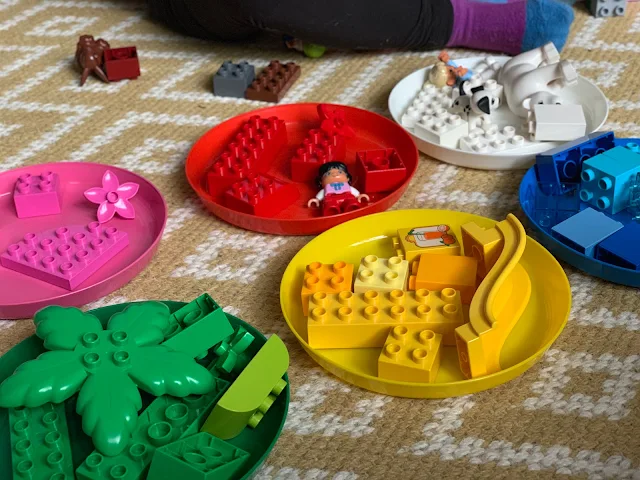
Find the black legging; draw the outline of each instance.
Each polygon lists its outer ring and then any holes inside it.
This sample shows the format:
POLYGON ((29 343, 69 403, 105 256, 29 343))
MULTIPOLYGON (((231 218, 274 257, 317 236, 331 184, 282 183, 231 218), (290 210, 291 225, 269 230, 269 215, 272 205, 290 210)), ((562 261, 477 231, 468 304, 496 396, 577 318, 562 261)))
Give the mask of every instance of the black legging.
POLYGON ((451 34, 453 23, 453 10, 450 0, 148 0, 152 15, 182 33, 205 39, 230 40, 245 40, 262 31, 293 36, 304 41, 329 47, 345 49, 430 49, 444 47, 451 34))

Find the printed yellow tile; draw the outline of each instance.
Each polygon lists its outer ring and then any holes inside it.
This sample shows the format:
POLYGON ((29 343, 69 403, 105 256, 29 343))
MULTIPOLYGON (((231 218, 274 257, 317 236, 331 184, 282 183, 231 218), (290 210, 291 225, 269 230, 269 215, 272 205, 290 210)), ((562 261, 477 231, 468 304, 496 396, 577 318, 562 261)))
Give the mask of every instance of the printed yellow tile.
POLYGON ((432 226, 398 229, 398 236, 392 239, 393 245, 396 255, 406 260, 411 263, 415 259, 423 254, 456 255, 460 255, 461 251, 459 242, 453 233, 449 225, 442 224, 432 226))

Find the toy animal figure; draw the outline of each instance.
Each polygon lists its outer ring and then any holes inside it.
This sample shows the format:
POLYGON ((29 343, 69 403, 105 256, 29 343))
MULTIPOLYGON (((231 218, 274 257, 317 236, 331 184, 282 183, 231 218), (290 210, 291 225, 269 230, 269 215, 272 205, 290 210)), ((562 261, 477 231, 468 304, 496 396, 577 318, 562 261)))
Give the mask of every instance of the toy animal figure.
POLYGON ((318 185, 321 189, 316 196, 308 201, 308 207, 318 207, 322 204, 322 216, 334 215, 351 211, 356 210, 361 207, 361 201, 369 201, 369 196, 365 194, 361 194, 358 190, 351 186, 351 177, 345 164, 341 162, 329 162, 320 166, 317 181, 318 185))
POLYGON ((469 82, 463 82, 454 95, 455 99, 452 108, 452 112, 468 115, 472 113, 480 115, 489 115, 499 108, 500 104, 499 98, 486 91, 483 86, 471 87, 469 82))
POLYGON ((576 85, 578 78, 577 73, 569 62, 559 60, 559 54, 553 43, 548 43, 542 47, 523 53, 509 60, 502 68, 499 75, 498 83, 504 86, 504 92, 507 104, 512 112, 520 117, 526 118, 531 107, 535 103, 560 103, 559 92, 567 86, 576 85))
POLYGON ((79 39, 76 50, 75 59, 82 70, 82 75, 80 85, 83 86, 91 72, 95 73, 101 80, 108 83, 109 81, 107 77, 102 69, 104 56, 104 50, 110 48, 109 43, 102 39, 94 40, 94 37, 90 35, 82 35, 79 39))

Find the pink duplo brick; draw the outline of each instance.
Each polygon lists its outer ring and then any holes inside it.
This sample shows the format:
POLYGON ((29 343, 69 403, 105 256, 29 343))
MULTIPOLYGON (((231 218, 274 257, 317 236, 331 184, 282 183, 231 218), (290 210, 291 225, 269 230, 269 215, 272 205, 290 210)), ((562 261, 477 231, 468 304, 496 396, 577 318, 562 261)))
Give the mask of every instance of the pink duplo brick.
POLYGON ((128 234, 113 227, 101 226, 97 221, 84 226, 78 225, 58 228, 40 233, 27 233, 19 243, 10 245, 0 257, 0 262, 4 267, 66 289, 73 290, 85 280, 99 269, 129 244, 128 234))
POLYGON ((61 212, 61 206, 60 183, 58 175, 52 172, 45 172, 40 175, 25 174, 19 177, 14 189, 14 200, 17 216, 21 218, 58 214, 61 212))

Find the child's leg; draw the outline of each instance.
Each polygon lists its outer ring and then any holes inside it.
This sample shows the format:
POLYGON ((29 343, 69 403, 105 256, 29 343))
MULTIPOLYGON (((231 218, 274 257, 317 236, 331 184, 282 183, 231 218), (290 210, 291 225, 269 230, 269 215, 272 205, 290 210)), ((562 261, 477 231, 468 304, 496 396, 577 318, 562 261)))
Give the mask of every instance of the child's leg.
POLYGON ((248 39, 260 33, 260 28, 248 22, 242 6, 243 0, 147 0, 152 17, 162 21, 175 30, 187 35, 204 39, 211 39, 235 41, 248 39))
POLYGON ((500 51, 514 54, 553 41, 559 49, 564 45, 573 16, 571 8, 554 0, 308 0, 148 0, 153 13, 177 29, 198 37, 231 40, 245 39, 261 31, 290 35, 305 41, 330 47, 349 49, 436 49, 448 45, 500 51))
POLYGON ((555 0, 451 0, 454 8, 454 25, 452 35, 448 42, 448 46, 461 46, 480 49, 499 51, 515 54, 542 46, 549 42, 553 42, 558 50, 562 49, 568 37, 569 29, 574 17, 572 7, 555 0))

